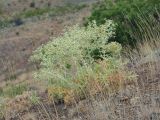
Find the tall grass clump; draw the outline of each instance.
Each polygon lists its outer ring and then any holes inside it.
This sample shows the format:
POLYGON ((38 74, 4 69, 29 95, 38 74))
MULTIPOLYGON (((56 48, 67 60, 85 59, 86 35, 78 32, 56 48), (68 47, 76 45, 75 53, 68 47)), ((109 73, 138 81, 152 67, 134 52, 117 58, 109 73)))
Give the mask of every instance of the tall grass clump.
POLYGON ((108 40, 115 35, 115 25, 112 20, 107 20, 104 25, 97 26, 95 22, 90 23, 88 27, 81 27, 77 25, 73 27, 67 29, 63 35, 57 38, 45 45, 43 45, 36 50, 31 58, 32 61, 38 61, 41 67, 38 72, 35 73, 35 76, 37 79, 45 81, 48 85, 48 91, 49 97, 58 99, 59 100, 63 100, 66 102, 75 99, 77 95, 79 99, 83 97, 83 98, 87 95, 93 95, 98 93, 109 88, 109 86, 113 83, 118 86, 121 81, 125 79, 125 74, 123 70, 123 65, 120 54, 122 48, 120 44, 113 42, 109 43, 108 40))
MULTIPOLYGON (((125 52, 127 51, 126 56, 127 54, 127 57, 133 60, 134 59, 135 61, 135 59, 139 60, 147 56, 150 56, 150 60, 151 58, 155 58, 151 55, 157 54, 156 56, 158 55, 159 49, 160 31, 160 20, 157 18, 160 16, 160 12, 159 11, 155 11, 158 16, 155 19, 155 15, 151 14, 140 16, 142 15, 138 15, 135 23, 137 27, 136 28, 132 27, 132 29, 129 33, 132 37, 136 39, 137 42, 134 44, 136 45, 134 49, 130 48, 132 49, 129 50, 130 47, 123 47, 126 49, 125 52), (131 54, 134 54, 134 57, 132 55, 130 55, 128 51, 131 51, 131 54), (133 57, 131 58, 130 58, 131 56, 133 57)), ((128 20, 129 23, 132 23, 130 22, 132 21, 128 20)), ((158 59, 159 58, 155 59, 158 60, 158 59)))

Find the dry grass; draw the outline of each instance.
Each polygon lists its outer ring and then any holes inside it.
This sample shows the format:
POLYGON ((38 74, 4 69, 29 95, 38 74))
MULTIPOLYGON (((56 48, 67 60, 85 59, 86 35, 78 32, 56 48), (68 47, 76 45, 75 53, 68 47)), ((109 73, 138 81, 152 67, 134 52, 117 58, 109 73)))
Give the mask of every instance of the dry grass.
MULTIPOLYGON (((80 120, 160 120, 160 60, 159 62, 160 54, 159 46, 160 34, 159 35, 160 28, 159 23, 156 23, 156 28, 148 25, 148 22, 145 26, 146 32, 142 31, 142 33, 131 33, 134 35, 140 40, 144 42, 139 42, 136 49, 132 50, 128 48, 126 49, 127 53, 124 55, 124 59, 129 59, 128 66, 125 66, 123 71, 119 71, 109 76, 109 88, 105 91, 101 89, 101 85, 97 82, 89 82, 88 89, 90 92, 90 94, 84 92, 85 99, 78 99, 74 97, 69 96, 72 91, 62 91, 63 94, 67 94, 65 100, 66 105, 62 102, 58 103, 58 102, 48 98, 47 93, 43 92, 37 94, 39 99, 37 99, 37 96, 32 96, 32 102, 28 102, 29 96, 31 96, 30 93, 25 93, 8 102, 9 107, 11 112, 12 105, 14 110, 18 110, 17 105, 21 110, 17 112, 12 112, 11 114, 3 113, 7 117, 1 119, 12 120, 10 119, 20 120, 80 120), (137 77, 132 81, 124 80, 125 71, 127 71, 129 70, 137 74, 137 77), (143 37, 139 36, 139 35, 143 34, 143 37)), ((52 90, 55 91, 52 87, 49 92, 53 93, 52 90)), ((101 63, 104 68, 106 66, 101 63)), ((152 16, 150 19, 153 20, 152 16)))
MULTIPOLYGON (((128 66, 125 69, 131 70, 137 74, 137 78, 133 81, 130 82, 126 81, 122 84, 119 85, 119 91, 113 91, 112 87, 108 90, 111 92, 100 92, 97 94, 91 94, 85 98, 87 99, 76 102, 69 106, 63 104, 55 105, 51 106, 51 105, 47 106, 45 103, 45 109, 49 112, 41 118, 48 116, 47 119, 58 120, 98 120, 156 120, 160 120, 160 74, 159 47, 159 43, 160 37, 159 32, 160 30, 159 23, 156 23, 156 27, 146 25, 145 29, 147 32, 142 31, 143 35, 140 40, 144 41, 139 43, 136 49, 132 50, 127 48, 125 56, 130 59, 128 66)), ((121 78, 123 81, 123 71, 119 72, 121 73, 116 73, 110 76, 111 84, 117 85, 121 78)), ((89 89, 94 93, 100 90, 99 83, 94 83, 90 82, 90 86, 89 89)), ((136 32, 134 35, 137 35, 137 39, 139 37, 136 32)), ((45 112, 40 113, 41 114, 45 112)), ((154 18, 149 18, 152 19, 154 18)))

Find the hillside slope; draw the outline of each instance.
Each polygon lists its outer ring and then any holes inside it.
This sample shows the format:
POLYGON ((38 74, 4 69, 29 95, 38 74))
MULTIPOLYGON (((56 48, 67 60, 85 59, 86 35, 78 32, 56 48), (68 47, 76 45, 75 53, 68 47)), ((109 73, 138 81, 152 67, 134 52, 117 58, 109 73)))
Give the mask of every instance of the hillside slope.
MULTIPOLYGON (((28 62, 29 57, 31 54, 33 50, 34 50, 39 46, 45 43, 50 40, 50 37, 56 37, 63 33, 63 29, 67 26, 71 26, 75 24, 81 24, 84 18, 90 14, 90 5, 83 0, 78 1, 74 0, 67 0, 69 1, 63 0, 47 0, 49 1, 43 0, 37 0, 33 2, 35 3, 34 4, 39 7, 40 10, 45 8, 48 7, 56 9, 62 11, 52 16, 48 16, 48 12, 46 12, 37 16, 36 15, 25 18, 20 18, 23 22, 19 25, 12 25, 10 26, 0 30, 0 69, 0 76, 1 86, 2 86, 7 82, 3 82, 5 81, 18 79, 18 76, 24 73, 29 72, 33 70, 34 66, 28 62), (84 1, 87 6, 82 7, 80 8, 76 8, 83 3, 84 5, 84 1), (46 6, 49 2, 52 6, 46 6), (61 8, 57 8, 57 6, 61 6, 61 8), (74 6, 73 3, 77 3, 74 6), (69 9, 68 7, 69 4, 69 9)), ((33 1, 31 0, 12 0, 14 1, 6 0, 2 0, 0 5, 3 5, 2 9, 3 13, 2 16, 9 16, 11 20, 12 18, 14 21, 15 14, 19 13, 24 14, 25 14, 24 9, 23 11, 24 7, 27 11, 36 10, 37 9, 34 5, 30 7, 30 3, 31 5, 33 1)), ((92 3, 92 2, 96 0, 87 0, 92 3)))

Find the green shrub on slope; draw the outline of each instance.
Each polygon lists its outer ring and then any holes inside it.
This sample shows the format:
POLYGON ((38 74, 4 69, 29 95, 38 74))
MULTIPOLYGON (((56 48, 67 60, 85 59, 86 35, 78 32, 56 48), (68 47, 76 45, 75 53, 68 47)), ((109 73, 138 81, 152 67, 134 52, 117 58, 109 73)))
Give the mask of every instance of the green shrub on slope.
POLYGON ((105 19, 111 19, 118 23, 116 34, 116 38, 115 40, 119 42, 123 45, 129 45, 127 44, 133 45, 135 44, 135 40, 134 37, 129 34, 132 30, 134 27, 137 31, 140 30, 140 29, 137 24, 137 19, 147 17, 152 14, 159 19, 158 10, 160 13, 160 4, 159 0, 113 0, 104 0, 99 4, 95 5, 91 16, 89 17, 89 21, 96 20, 98 24, 103 24, 105 21, 105 19))

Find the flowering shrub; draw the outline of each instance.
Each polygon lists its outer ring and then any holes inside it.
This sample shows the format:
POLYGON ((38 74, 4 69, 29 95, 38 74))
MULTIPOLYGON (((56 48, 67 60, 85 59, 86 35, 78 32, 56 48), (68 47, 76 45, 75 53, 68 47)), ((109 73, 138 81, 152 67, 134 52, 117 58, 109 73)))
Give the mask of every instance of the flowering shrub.
MULTIPOLYGON (((77 25, 73 27, 67 29, 64 34, 60 37, 56 38, 52 41, 45 45, 43 45, 36 50, 31 58, 32 61, 39 61, 41 66, 39 70, 35 75, 36 78, 47 81, 49 87, 48 91, 50 95, 56 96, 61 99, 68 98, 69 95, 66 93, 70 93, 71 96, 85 92, 90 94, 89 89, 90 83, 100 87, 104 86, 104 84, 107 84, 107 77, 112 73, 120 70, 123 65, 120 58, 120 53, 122 48, 120 44, 116 43, 117 42, 108 43, 108 38, 115 36, 115 24, 111 20, 107 20, 105 24, 97 26, 95 22, 90 23, 88 27, 81 27, 77 25), (73 92, 67 92, 71 90, 73 92)), ((95 94, 97 92, 100 90, 96 90, 95 94)))

